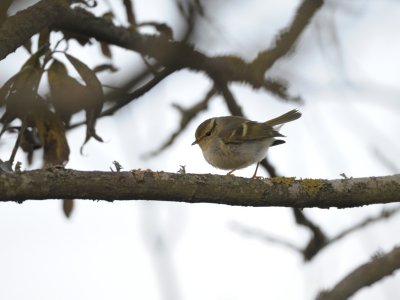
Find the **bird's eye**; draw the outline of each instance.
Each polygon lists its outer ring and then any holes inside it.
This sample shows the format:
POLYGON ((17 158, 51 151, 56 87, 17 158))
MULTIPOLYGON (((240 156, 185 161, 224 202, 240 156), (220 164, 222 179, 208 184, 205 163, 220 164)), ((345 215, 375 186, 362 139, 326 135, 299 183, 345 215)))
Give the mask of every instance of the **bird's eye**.
POLYGON ((209 136, 211 135, 211 131, 207 131, 209 132, 205 132, 207 133, 204 135, 209 136))

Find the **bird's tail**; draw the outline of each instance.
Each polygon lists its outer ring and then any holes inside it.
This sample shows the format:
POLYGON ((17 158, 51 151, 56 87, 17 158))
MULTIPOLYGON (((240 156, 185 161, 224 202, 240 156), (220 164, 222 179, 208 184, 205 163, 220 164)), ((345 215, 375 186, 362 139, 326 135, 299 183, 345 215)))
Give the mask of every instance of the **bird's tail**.
POLYGON ((301 117, 301 113, 298 110, 294 109, 282 115, 270 120, 269 120, 264 123, 272 127, 278 125, 293 121, 301 117))

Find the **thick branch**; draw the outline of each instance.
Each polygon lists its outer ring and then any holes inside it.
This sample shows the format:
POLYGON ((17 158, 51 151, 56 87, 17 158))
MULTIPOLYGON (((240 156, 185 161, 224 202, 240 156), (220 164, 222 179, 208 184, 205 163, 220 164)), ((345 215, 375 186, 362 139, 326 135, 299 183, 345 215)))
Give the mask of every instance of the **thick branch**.
POLYGON ((371 285, 386 276, 390 275, 395 271, 400 268, 400 247, 395 247, 392 251, 385 255, 379 256, 375 258, 371 261, 357 268, 337 284, 332 290, 321 293, 317 299, 322 300, 347 299, 357 292, 361 288, 371 285))
MULTIPOLYGON (((254 63, 247 63, 235 56, 225 56, 209 57, 197 50, 193 46, 183 42, 171 41, 160 36, 140 34, 128 28, 116 26, 104 18, 99 18, 82 9, 70 9, 67 5, 67 1, 57 0, 44 0, 6 20, 0 31, 0 60, 20 46, 24 44, 30 37, 45 27, 50 27, 86 35, 107 43, 130 49, 143 55, 152 57, 165 67, 175 70, 186 68, 197 71, 202 71, 209 75, 215 82, 245 82, 256 88, 265 87, 264 71, 267 69, 261 55, 254 63), (259 73, 260 65, 262 71, 259 73)), ((283 56, 289 50, 282 51, 283 45, 290 47, 300 35, 301 29, 294 26, 296 32, 288 43, 282 41, 287 40, 285 35, 281 36, 277 45, 283 56)), ((294 21, 297 25, 297 19, 302 19, 304 27, 308 22, 298 15, 303 11, 300 9, 294 21)), ((305 17, 310 20, 317 8, 305 17)), ((305 3, 313 2, 317 0, 305 0, 305 3)), ((277 54, 276 59, 282 57, 277 54)))
POLYGON ((381 203, 400 202, 400 175, 381 177, 332 180, 319 180, 307 179, 299 180, 281 177, 260 180, 236 177, 205 174, 180 174, 135 170, 128 172, 113 172, 64 170, 59 168, 29 171, 18 173, 0 173, 0 201, 23 201, 29 199, 80 199, 117 200, 149 200, 172 201, 194 203, 210 203, 245 206, 280 206, 301 208, 308 207, 318 207, 322 208, 337 207, 353 207, 381 203))
POLYGON ((32 36, 41 31, 41 29, 53 25, 62 13, 69 9, 67 2, 60 0, 42 0, 36 4, 20 12, 13 16, 7 18, 0 29, 0 61, 9 54, 28 41, 32 36))
POLYGON ((0 3, 0 26, 3 23, 7 16, 7 11, 11 5, 13 1, 14 0, 2 0, 0 3))

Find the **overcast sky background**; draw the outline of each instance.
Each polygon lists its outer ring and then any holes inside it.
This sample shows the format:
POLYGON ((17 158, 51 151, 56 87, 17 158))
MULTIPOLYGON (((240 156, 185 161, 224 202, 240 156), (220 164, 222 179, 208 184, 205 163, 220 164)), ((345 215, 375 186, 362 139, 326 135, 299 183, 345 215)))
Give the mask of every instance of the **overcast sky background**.
MULTIPOLYGON (((399 241, 400 217, 396 216, 364 229, 325 249, 310 263, 304 263, 298 254, 286 248, 242 235, 232 228, 232 223, 239 223, 287 240, 300 246, 305 244, 309 232, 295 225, 291 210, 282 208, 246 208, 204 204, 195 205, 141 201, 120 201, 112 203, 75 200, 75 209, 70 220, 63 216, 60 201, 50 201, 0 204, 0 299, 119 299, 170 300, 311 299, 323 288, 330 288, 357 266, 367 261, 377 250, 390 251, 399 241)), ((400 26, 400 3, 392 0, 346 1, 327 1, 302 36, 295 52, 275 65, 268 75, 288 80, 291 94, 303 96, 305 104, 286 103, 263 91, 255 91, 244 85, 235 84, 231 87, 248 118, 259 121, 267 120, 294 108, 300 109, 304 117, 284 126, 281 131, 287 138, 287 143, 270 150, 269 155, 279 174, 301 178, 340 178, 341 172, 353 177, 380 176, 398 173, 400 168, 400 140, 398 136, 400 125, 400 109, 398 84, 400 65, 400 39, 396 32, 400 26)), ((93 140, 85 147, 83 156, 78 153, 86 132, 84 127, 76 129, 67 134, 72 154, 67 167, 82 170, 108 170, 115 159, 127 170, 139 168, 175 172, 184 164, 188 173, 226 173, 209 166, 203 158, 200 149, 191 145, 197 125, 206 118, 229 114, 220 97, 211 100, 208 111, 200 114, 173 146, 155 158, 143 159, 144 155, 160 146, 179 125, 179 114, 170 104, 175 103, 187 107, 200 100, 211 84, 203 74, 186 71, 180 71, 167 78, 148 93, 113 116, 98 120, 97 130, 106 142, 101 144, 93 140)), ((300 1, 222 1, 210 3, 195 34, 196 48, 210 55, 234 54, 250 60, 272 43, 277 32, 289 23, 300 1)), ((380 213, 382 206, 378 205, 355 209, 304 209, 305 213, 318 223, 330 236, 365 218, 380 213)), ((166 22, 174 28, 181 28, 182 21, 173 1, 134 1, 137 22, 150 21, 166 22)), ((353 299, 392 299, 400 293, 400 274, 395 275, 357 293, 353 299)), ((140 59, 131 52, 113 47, 114 63, 122 69, 119 74, 104 74, 102 79, 116 86, 127 73, 136 68, 140 59)), ((0 62, 0 84, 15 73, 28 57, 25 50, 19 50, 0 62)), ((75 44, 71 53, 93 66, 106 59, 102 56, 94 57, 95 47, 79 47, 75 44)), ((7 160, 16 136, 7 133, 0 142, 0 157, 7 160)), ((19 152, 17 158, 27 169, 40 167, 40 153, 35 153, 37 161, 29 168, 23 154, 19 152)), ((238 176, 250 177, 254 170, 254 166, 234 173, 238 176)), ((120 1, 108 1, 115 11, 124 16, 120 1)), ((107 5, 99 5, 98 14, 108 10, 107 5)))

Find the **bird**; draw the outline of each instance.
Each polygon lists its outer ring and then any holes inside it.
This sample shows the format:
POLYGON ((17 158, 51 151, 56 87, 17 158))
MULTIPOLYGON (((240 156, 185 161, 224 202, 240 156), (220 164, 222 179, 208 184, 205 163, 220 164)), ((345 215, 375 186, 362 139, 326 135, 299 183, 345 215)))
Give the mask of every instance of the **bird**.
POLYGON ((202 122, 197 128, 195 134, 195 140, 191 145, 199 145, 206 161, 214 167, 225 170, 230 170, 226 175, 230 175, 235 171, 249 166, 256 163, 256 168, 252 178, 256 178, 257 170, 262 159, 265 158, 268 147, 279 145, 285 143, 285 141, 277 138, 286 137, 279 132, 282 125, 300 118, 302 114, 298 110, 294 109, 282 115, 264 122, 260 122, 252 121, 240 116, 226 116, 210 118, 202 122))

